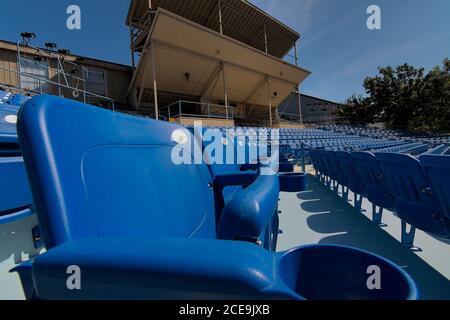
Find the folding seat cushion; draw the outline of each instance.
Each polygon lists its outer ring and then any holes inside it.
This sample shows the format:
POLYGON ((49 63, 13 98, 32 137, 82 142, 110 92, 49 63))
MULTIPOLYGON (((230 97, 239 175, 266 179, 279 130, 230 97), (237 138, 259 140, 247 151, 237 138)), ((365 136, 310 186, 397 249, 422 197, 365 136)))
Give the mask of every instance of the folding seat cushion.
MULTIPOLYGON (((433 196, 434 193, 430 181, 426 175, 418 159, 412 156, 404 154, 378 153, 376 156, 379 161, 385 177, 387 186, 395 198, 396 214, 403 220, 415 227, 438 237, 446 237, 450 236, 450 232, 448 220, 442 219, 445 215, 438 212, 433 196)), ((435 191, 439 193, 439 188, 435 191)))
POLYGON ((378 162, 373 153, 367 152, 353 152, 352 155, 355 164, 362 180, 366 188, 366 195, 369 201, 370 201, 377 206, 390 210, 395 210, 394 197, 390 193, 388 188, 382 171, 378 162))

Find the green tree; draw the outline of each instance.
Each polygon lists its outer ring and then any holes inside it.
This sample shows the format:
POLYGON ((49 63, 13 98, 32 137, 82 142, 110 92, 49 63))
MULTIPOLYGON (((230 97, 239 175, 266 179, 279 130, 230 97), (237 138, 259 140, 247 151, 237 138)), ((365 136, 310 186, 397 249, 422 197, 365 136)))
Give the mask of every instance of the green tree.
POLYGON ((351 123, 370 123, 376 121, 385 122, 386 126, 399 129, 418 130, 429 130, 443 132, 450 132, 450 61, 447 57, 443 62, 443 68, 437 66, 425 75, 425 68, 416 68, 408 64, 401 65, 395 68, 391 67, 379 68, 379 75, 372 77, 367 77, 364 81, 364 86, 367 96, 365 97, 355 95, 349 98, 339 115, 351 123))

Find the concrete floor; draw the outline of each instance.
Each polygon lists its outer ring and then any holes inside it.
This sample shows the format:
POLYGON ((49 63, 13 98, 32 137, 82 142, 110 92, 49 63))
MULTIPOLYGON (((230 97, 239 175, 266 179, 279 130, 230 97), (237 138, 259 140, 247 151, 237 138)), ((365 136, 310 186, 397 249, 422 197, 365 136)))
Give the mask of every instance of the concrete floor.
MULTIPOLYGON (((415 244, 423 250, 422 252, 413 252, 400 243, 400 220, 388 211, 384 215, 383 220, 388 226, 384 228, 380 228, 368 219, 371 212, 371 204, 365 200, 363 204, 366 213, 360 213, 353 207, 352 203, 341 198, 338 194, 322 184, 318 179, 310 175, 308 179, 308 190, 300 193, 280 193, 280 226, 283 231, 279 238, 278 250, 282 251, 306 244, 339 244, 348 245, 367 250, 385 257, 403 267, 416 281, 421 292, 421 297, 425 299, 450 299, 450 246, 439 241, 420 231, 417 231, 415 244)), ((31 230, 37 224, 36 217, 30 217, 26 220, 6 225, 0 226, 0 300, 25 298, 18 275, 9 271, 17 264, 38 254, 33 245, 31 230)), ((348 197, 353 199, 353 194, 348 197)))
MULTIPOLYGON (((421 248, 422 252, 414 252, 400 244, 401 226, 400 221, 393 213, 386 211, 382 219, 388 226, 384 228, 380 228, 370 220, 372 209, 372 205, 365 199, 362 205, 366 212, 361 213, 353 207, 353 201, 347 201, 312 175, 308 179, 308 186, 307 191, 299 193, 281 193, 280 198, 280 227, 283 232, 279 237, 278 250, 283 251, 303 244, 336 244, 347 245, 370 251, 389 259, 405 269, 414 279, 417 283, 423 299, 450 299, 450 246, 435 239, 421 231, 417 230, 415 245, 421 248)), ((353 195, 350 191, 349 199, 353 199, 353 195)))

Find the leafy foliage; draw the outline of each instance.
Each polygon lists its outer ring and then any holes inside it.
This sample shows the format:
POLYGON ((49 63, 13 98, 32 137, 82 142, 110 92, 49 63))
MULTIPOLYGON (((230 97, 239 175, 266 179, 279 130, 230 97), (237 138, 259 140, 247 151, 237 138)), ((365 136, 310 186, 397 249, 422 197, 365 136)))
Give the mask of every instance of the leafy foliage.
POLYGON ((401 65, 395 68, 391 67, 379 68, 379 74, 374 77, 367 77, 364 82, 364 86, 367 96, 355 96, 350 97, 337 116, 353 124, 384 122, 387 127, 400 129, 445 132, 450 132, 450 61, 447 57, 443 62, 443 66, 436 67, 426 74, 424 68, 416 68, 407 64, 401 65))

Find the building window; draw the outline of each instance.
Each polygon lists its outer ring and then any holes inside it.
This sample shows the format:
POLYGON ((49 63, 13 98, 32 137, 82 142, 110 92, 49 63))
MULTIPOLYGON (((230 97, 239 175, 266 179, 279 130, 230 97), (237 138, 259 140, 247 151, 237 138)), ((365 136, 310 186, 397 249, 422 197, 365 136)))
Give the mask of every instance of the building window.
POLYGON ((32 91, 40 93, 50 93, 49 74, 49 68, 48 61, 42 59, 34 61, 29 58, 25 57, 20 60, 20 73, 21 89, 32 91))
POLYGON ((86 81, 86 90, 89 92, 104 96, 106 96, 106 75, 104 70, 88 68, 88 71, 85 77, 86 81))

